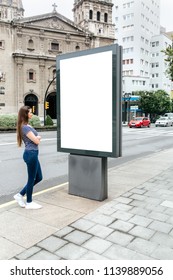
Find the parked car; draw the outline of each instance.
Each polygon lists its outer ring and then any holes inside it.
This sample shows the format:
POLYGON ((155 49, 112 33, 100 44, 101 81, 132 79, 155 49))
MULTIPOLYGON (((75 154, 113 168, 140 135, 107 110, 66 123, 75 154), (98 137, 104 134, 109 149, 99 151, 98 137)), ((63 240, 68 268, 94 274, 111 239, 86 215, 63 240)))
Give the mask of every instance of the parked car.
POLYGON ((134 119, 130 121, 128 125, 130 127, 128 128, 137 127, 141 127, 139 128, 144 127, 150 127, 150 125, 151 123, 149 118, 145 117, 135 117, 134 119))
POLYGON ((162 116, 166 117, 170 117, 168 118, 173 119, 173 113, 166 113, 162 116))
POLYGON ((165 127, 172 126, 173 124, 173 120, 171 118, 164 116, 160 117, 155 123, 156 128, 157 127, 160 126, 165 127))

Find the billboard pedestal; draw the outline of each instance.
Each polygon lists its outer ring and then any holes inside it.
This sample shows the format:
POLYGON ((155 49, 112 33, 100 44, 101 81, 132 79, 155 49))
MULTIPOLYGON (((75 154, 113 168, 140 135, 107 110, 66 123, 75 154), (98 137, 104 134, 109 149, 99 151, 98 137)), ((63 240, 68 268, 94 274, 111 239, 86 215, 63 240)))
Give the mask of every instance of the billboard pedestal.
POLYGON ((69 157, 69 194, 75 195, 95 200, 101 201, 105 200, 108 196, 107 191, 107 158, 105 157, 97 157, 77 155, 70 154, 69 157))

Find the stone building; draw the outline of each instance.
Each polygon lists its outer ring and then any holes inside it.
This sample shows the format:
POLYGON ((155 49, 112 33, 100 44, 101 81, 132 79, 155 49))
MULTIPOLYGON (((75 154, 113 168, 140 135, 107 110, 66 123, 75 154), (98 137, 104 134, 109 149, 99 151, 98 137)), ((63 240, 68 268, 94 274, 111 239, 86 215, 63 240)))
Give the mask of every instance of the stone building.
POLYGON ((49 107, 46 112, 53 118, 56 118, 56 61, 56 56, 60 55, 63 53, 79 51, 106 45, 114 44, 114 26, 112 23, 112 0, 98 1, 100 0, 74 0, 73 8, 74 18, 74 22, 67 18, 57 12, 57 7, 54 3, 53 12, 26 18, 24 16, 24 8, 21 0, 0 0, 0 94, 0 114, 5 113, 16 113, 23 104, 31 106, 35 114, 43 117, 45 102, 49 102, 49 107))

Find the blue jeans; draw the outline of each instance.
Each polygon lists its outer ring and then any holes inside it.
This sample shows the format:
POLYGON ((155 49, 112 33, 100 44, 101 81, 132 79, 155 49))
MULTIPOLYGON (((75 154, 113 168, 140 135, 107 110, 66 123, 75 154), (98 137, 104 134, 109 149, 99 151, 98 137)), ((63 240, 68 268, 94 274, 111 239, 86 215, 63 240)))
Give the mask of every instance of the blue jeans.
POLYGON ((40 164, 38 158, 38 150, 25 150, 23 156, 23 158, 27 166, 28 178, 27 184, 25 186, 21 191, 20 193, 23 197, 26 193, 27 199, 27 203, 33 202, 32 201, 32 199, 33 187, 42 180, 42 173, 40 164))

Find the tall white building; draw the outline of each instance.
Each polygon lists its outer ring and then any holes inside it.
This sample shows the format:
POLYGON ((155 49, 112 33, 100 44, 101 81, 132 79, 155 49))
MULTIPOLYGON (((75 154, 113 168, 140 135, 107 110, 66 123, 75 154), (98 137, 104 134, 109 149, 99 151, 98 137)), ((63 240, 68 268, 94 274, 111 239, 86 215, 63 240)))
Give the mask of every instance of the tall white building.
POLYGON ((115 18, 116 31, 115 36, 119 44, 123 46, 123 92, 130 93, 140 90, 152 90, 163 89, 169 91, 169 86, 170 82, 164 74, 163 68, 155 67, 159 69, 159 77, 154 69, 153 63, 156 63, 155 66, 160 65, 164 66, 164 57, 160 52, 166 45, 164 42, 165 36, 160 34, 160 0, 114 0, 115 18), (160 42, 156 50, 153 46, 156 39, 160 42), (160 77, 162 72, 162 78, 160 77))
POLYGON ((162 52, 160 51, 166 49, 171 43, 171 39, 165 34, 164 33, 162 34, 153 36, 151 42, 151 86, 152 90, 156 90, 161 89, 167 91, 165 92, 170 92, 171 90, 171 83, 167 76, 166 69, 167 71, 167 62, 165 62, 165 54, 162 52))

